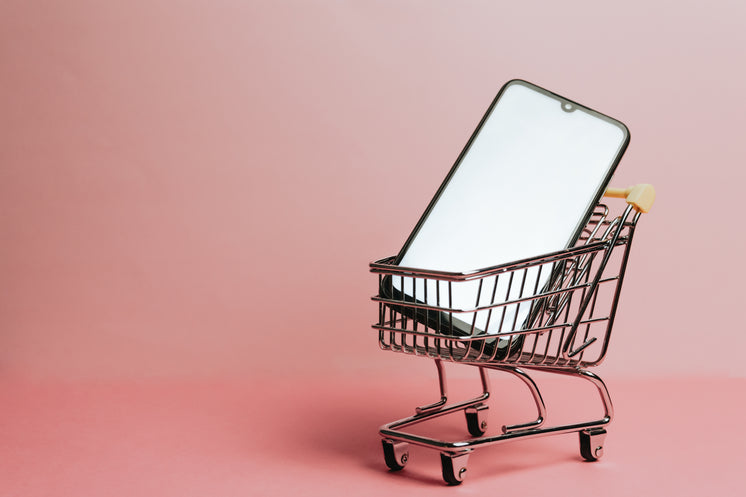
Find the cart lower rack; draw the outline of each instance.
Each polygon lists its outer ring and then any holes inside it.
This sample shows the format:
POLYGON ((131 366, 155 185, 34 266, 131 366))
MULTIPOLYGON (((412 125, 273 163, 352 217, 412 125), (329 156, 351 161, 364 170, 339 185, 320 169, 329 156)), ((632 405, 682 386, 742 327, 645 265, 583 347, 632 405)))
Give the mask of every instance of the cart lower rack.
POLYGON ((596 460, 602 456, 607 426, 613 418, 613 408, 608 390, 601 378, 588 370, 602 362, 606 354, 635 228, 642 212, 650 210, 655 194, 651 185, 639 185, 626 189, 609 189, 604 196, 625 198, 628 204, 621 214, 612 217, 606 204, 597 205, 576 246, 571 249, 468 273, 455 273, 414 269, 393 265, 394 256, 370 264, 371 272, 378 274, 379 294, 372 298, 379 304, 379 319, 372 327, 378 331, 380 347, 385 350, 433 359, 436 363, 441 396, 436 403, 415 408, 415 415, 386 424, 380 428, 385 463, 392 470, 402 470, 408 461, 410 444, 440 450, 443 478, 449 485, 463 482, 469 455, 478 448, 519 439, 575 432, 579 434, 581 456, 587 460, 596 460), (539 389, 527 371, 540 371, 583 379, 593 384, 600 398, 604 413, 602 418, 552 426, 545 426, 547 410, 539 389), (504 371, 520 379, 528 389, 536 406, 536 418, 523 423, 503 426, 500 434, 486 435, 488 401, 491 394, 488 370, 504 371), (479 369, 483 394, 471 399, 449 404, 443 361, 472 365, 479 369), (403 431, 407 427, 455 412, 464 412, 470 439, 447 441, 403 431), (456 288, 469 285, 475 291, 474 306, 455 308, 452 297, 456 288), (499 334, 481 332, 485 322, 499 322, 499 334))

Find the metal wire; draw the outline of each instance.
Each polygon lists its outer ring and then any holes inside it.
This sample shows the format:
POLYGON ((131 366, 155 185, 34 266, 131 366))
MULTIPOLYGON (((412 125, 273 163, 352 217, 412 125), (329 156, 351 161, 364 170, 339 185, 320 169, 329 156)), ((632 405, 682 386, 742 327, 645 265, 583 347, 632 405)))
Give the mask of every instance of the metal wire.
POLYGON ((554 368, 573 368, 597 365, 605 357, 633 232, 639 216, 630 217, 631 207, 610 220, 607 206, 598 204, 575 247, 543 256, 466 273, 454 273, 406 268, 394 265, 392 257, 371 263, 371 272, 378 274, 380 293, 372 298, 379 303, 378 321, 372 327, 379 331, 379 345, 384 350, 470 364, 493 364, 554 368), (461 308, 454 307, 454 290, 464 284, 474 285, 476 289, 473 307, 461 308), (529 318, 521 322, 518 315, 527 309, 529 318), (550 277, 540 288, 540 282, 548 270, 550 277), (486 317, 486 324, 480 326, 478 317, 486 317))

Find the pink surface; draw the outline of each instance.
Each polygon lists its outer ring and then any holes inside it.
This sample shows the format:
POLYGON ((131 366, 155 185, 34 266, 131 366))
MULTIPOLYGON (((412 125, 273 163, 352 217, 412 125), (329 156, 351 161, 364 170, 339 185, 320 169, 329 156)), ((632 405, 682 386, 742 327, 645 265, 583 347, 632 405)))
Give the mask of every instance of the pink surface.
MULTIPOLYGON (((506 495, 742 495, 742 471, 746 457, 743 441, 746 432, 739 420, 746 404, 744 380, 610 380, 618 415, 609 430, 603 459, 591 464, 580 459, 576 434, 519 442, 478 450, 470 458, 467 478, 461 486, 451 489, 441 482, 438 452, 414 448, 408 466, 400 473, 388 473, 383 463, 376 426, 411 413, 415 403, 433 400, 423 393, 422 381, 401 381, 395 389, 378 380, 358 378, 356 382, 309 377, 315 388, 296 382, 217 383, 153 382, 148 384, 0 385, 3 421, 0 425, 0 495, 47 496, 111 495, 170 496, 199 495, 485 495, 498 491, 506 495)), ((489 418, 494 430, 500 421, 521 419, 520 402, 504 406, 493 399, 489 418)), ((465 437, 463 417, 458 415, 451 435, 465 437)), ((514 383, 495 378, 495 389, 513 392, 514 383)))
MULTIPOLYGON (((0 4, 0 405, 0 495, 163 495, 393 493, 618 494, 742 494, 744 379, 742 305, 746 237, 738 221, 746 169, 740 164, 746 106, 743 96, 746 9, 741 2, 630 2, 608 5, 588 0, 536 4, 524 2, 310 2, 7 0, 0 4), (574 435, 487 449, 474 455, 466 485, 448 490, 439 486, 437 453, 420 450, 402 475, 384 472, 376 428, 430 399, 434 371, 430 363, 378 352, 373 334, 375 278, 367 272, 367 262, 397 252, 500 85, 518 76, 623 120, 633 137, 614 184, 654 183, 660 200, 639 226, 604 375, 619 410, 603 461, 592 465, 579 462, 574 435)), ((573 395, 559 396, 560 411, 576 407, 573 395)), ((457 382, 475 371, 455 371, 457 382)))

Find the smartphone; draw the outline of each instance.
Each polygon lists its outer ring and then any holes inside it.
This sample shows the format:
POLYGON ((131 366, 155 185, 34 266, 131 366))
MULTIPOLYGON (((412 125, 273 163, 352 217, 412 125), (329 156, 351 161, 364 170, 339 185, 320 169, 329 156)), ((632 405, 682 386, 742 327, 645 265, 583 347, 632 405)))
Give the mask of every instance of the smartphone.
MULTIPOLYGON (((528 82, 516 79, 505 84, 495 97, 448 174, 393 262, 404 267, 461 273, 467 273, 568 248, 575 244, 629 143, 629 132, 624 123, 528 82)), ((410 309, 411 317, 433 327, 446 325, 458 335, 497 335, 489 342, 504 347, 508 341, 498 335, 527 328, 530 321, 530 301, 499 307, 500 317, 485 310, 433 317, 433 312, 421 313, 410 309)), ((480 292, 476 281, 453 282, 449 290, 447 282, 428 280, 426 290, 424 280, 411 278, 385 279, 380 288, 383 296, 443 306, 442 295, 449 295, 448 308, 473 309, 485 304, 488 292, 480 292)), ((493 294, 506 302, 531 296, 531 292, 541 292, 551 284, 553 270, 539 266, 525 272, 522 284, 506 288, 507 281, 495 281, 493 294)))

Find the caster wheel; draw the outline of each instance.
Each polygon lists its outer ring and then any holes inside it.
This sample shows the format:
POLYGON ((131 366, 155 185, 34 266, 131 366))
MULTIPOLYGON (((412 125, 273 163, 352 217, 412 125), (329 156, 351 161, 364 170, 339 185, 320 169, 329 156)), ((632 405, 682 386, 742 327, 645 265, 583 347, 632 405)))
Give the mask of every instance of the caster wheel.
POLYGON ((588 461, 595 461, 599 459, 603 456, 603 448, 606 436, 606 430, 602 428, 597 428, 595 429, 583 430, 579 432, 580 450, 581 456, 588 461))
POLYGON ((467 423, 467 427, 470 434, 474 437, 481 437, 485 433, 487 426, 487 418, 488 406, 480 404, 481 405, 472 406, 465 409, 465 415, 467 423))
POLYGON ((405 467, 409 458, 409 444, 405 442, 397 442, 385 439, 382 441, 384 457, 385 462, 388 468, 393 471, 399 471, 405 467))
POLYGON ((441 453, 442 474, 444 481, 450 485, 458 485, 462 483, 467 470, 466 465, 468 460, 469 452, 460 454, 441 453))

